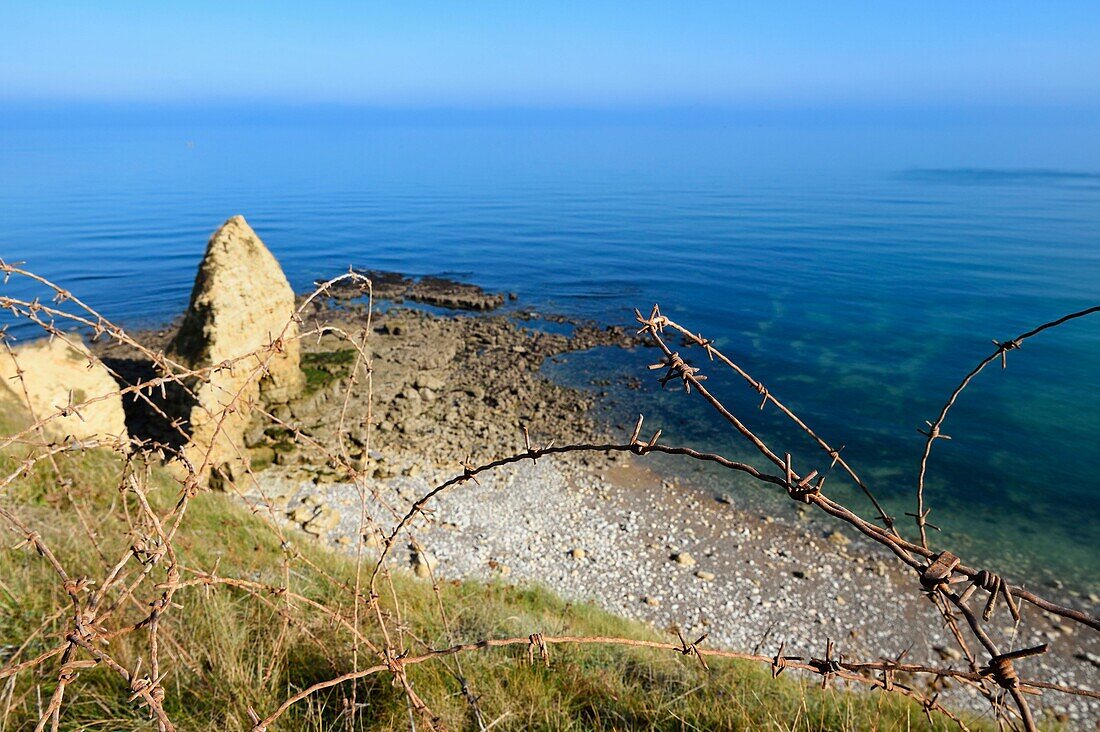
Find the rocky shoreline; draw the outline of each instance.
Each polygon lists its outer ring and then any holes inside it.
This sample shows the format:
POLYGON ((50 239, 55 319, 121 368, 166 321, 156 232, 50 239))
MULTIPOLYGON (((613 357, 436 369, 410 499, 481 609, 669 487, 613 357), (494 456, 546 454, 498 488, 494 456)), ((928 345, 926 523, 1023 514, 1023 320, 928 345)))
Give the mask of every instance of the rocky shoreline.
MULTIPOLYGON (((570 599, 588 602, 663 630, 675 626, 694 633, 709 632, 708 644, 773 652, 781 640, 802 655, 820 654, 829 638, 850 658, 875 658, 907 652, 907 659, 962 667, 962 661, 939 617, 913 580, 883 549, 843 526, 823 529, 805 522, 793 507, 780 515, 764 515, 735 498, 722 498, 634 457, 596 454, 518 463, 443 493, 430 506, 435 509, 413 526, 418 548, 402 543, 394 564, 425 575, 429 565, 438 577, 541 584, 570 599)), ((364 403, 344 410, 343 371, 317 355, 339 352, 337 341, 303 345, 303 364, 323 363, 334 378, 293 408, 319 441, 338 439, 338 413, 344 411, 344 424, 360 425, 346 437, 357 468, 366 470, 379 500, 368 500, 368 513, 387 528, 431 487, 462 472, 464 461, 474 464, 522 451, 521 427, 528 426, 536 440, 587 441, 607 436, 591 416, 595 396, 552 383, 538 371, 542 360, 564 352, 602 345, 637 345, 630 331, 577 324, 569 336, 536 330, 522 316, 443 316, 394 306, 374 316, 370 350, 374 360, 372 429, 366 432, 364 403)), ((358 491, 330 469, 293 454, 276 453, 251 498, 267 504, 279 516, 339 550, 353 550, 362 507, 358 491)), ((997 641, 1019 647, 1051 642, 1052 652, 1031 662, 1026 672, 1060 683, 1100 687, 1100 645, 1094 636, 1028 606, 1019 637, 1007 614, 990 628, 997 641)), ((1049 693, 1037 703, 1054 718, 1075 723, 1100 719, 1100 702, 1049 693)), ((971 691, 957 688, 945 692, 954 705, 981 713, 987 703, 971 691)), ((364 308, 322 313, 347 328, 366 317, 364 308)), ((367 530, 369 544, 379 546, 378 534, 367 530)))
MULTIPOLYGON (((556 384, 541 370, 547 359, 596 347, 644 345, 634 330, 579 322, 503 305, 510 297, 448 280, 374 272, 368 300, 361 279, 345 278, 324 297, 297 300, 303 310, 256 385, 247 375, 262 364, 255 352, 284 328, 296 302, 277 263, 243 219, 234 216, 211 238, 186 315, 178 325, 138 338, 148 347, 179 355, 186 363, 220 365, 195 384, 191 402, 163 394, 163 404, 144 412, 136 399, 125 404, 128 435, 166 445, 179 437, 172 415, 191 416, 185 451, 216 456, 208 472, 211 486, 231 487, 261 511, 341 551, 357 551, 361 535, 374 549, 421 495, 472 466, 524 452, 525 432, 533 444, 610 441, 596 393, 556 384), (245 394, 244 408, 219 412, 232 394, 245 394), (272 285, 246 296, 258 269, 272 285)), ((874 659, 905 654, 910 661, 963 666, 960 654, 918 584, 884 549, 845 526, 814 520, 787 501, 781 509, 760 510, 734 475, 720 494, 692 482, 692 472, 624 454, 587 452, 517 463, 460 484, 436 497, 393 556, 392 567, 423 575, 545 585, 557 593, 666 630, 674 626, 728 648, 773 652, 780 642, 797 655, 820 655, 828 639, 848 658, 874 659)), ((1003 609, 987 629, 1000 646, 1016 648, 1051 643, 1051 652, 1022 664, 1021 674, 1069 685, 1100 688, 1100 638, 1026 605, 1020 634, 1003 609)), ((156 373, 152 364, 125 347, 97 344, 92 349, 123 380, 133 384, 156 373)), ((1036 704, 1064 722, 1100 721, 1100 701, 1051 694, 1036 704)), ((958 707, 988 713, 985 702, 966 686, 941 690, 958 707)), ((1068 601, 1094 612, 1100 598, 1075 596, 1068 601)))
MULTIPOLYGON (((23 345, 19 356, 39 365, 22 383, 28 403, 55 405, 94 386, 100 391, 150 380, 168 368, 160 352, 198 370, 140 400, 108 394, 66 429, 165 455, 202 455, 200 481, 231 490, 274 519, 340 551, 360 551, 360 536, 373 551, 422 495, 473 466, 524 452, 526 443, 605 443, 625 440, 626 434, 610 439, 597 393, 558 384, 543 372, 543 363, 569 352, 645 345, 632 329, 581 322, 502 305, 513 297, 446 280, 373 272, 373 306, 352 276, 325 297, 296 299, 276 260, 241 217, 233 217, 211 237, 186 315, 173 326, 136 337, 146 350, 94 338, 89 351, 73 333, 64 346, 23 345)), ((440 493, 414 520, 391 556, 391 568, 425 576, 543 585, 568 599, 587 602, 664 630, 675 627, 720 646, 771 653, 784 641, 788 653, 820 656, 828 640, 848 659, 904 656, 910 661, 962 668, 964 662, 919 584, 886 550, 844 525, 811 519, 809 507, 788 501, 762 512, 739 475, 722 476, 720 495, 671 463, 624 453, 585 452, 516 462, 440 493)), ((1100 690, 1100 637, 1026 604, 1018 628, 1002 606, 986 629, 1001 648, 1018 648, 1050 643, 1051 652, 1020 663, 1021 676, 1100 690)), ((1100 725, 1100 700, 1049 693, 1034 703, 1051 721, 1100 725)), ((988 705, 968 686, 928 690, 962 709, 988 715, 988 705)), ((1054 597, 1095 614, 1100 596, 1054 597)))

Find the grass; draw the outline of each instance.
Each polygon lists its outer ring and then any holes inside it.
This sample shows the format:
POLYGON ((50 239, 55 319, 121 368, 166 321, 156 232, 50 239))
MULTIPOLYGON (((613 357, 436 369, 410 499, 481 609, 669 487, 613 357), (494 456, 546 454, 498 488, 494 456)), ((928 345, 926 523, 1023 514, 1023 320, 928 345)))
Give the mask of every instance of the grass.
POLYGON ((301 369, 305 377, 304 389, 306 394, 313 393, 326 387, 336 381, 346 377, 355 361, 356 351, 350 348, 331 351, 302 353, 301 358, 301 369))
MULTIPOLYGON (((929 728, 921 708, 898 696, 875 692, 820 691, 816 679, 799 679, 793 672, 773 681, 767 668, 748 663, 712 661, 709 673, 690 658, 629 648, 553 647, 550 667, 527 665, 525 647, 476 651, 445 662, 430 662, 409 668, 408 680, 449 730, 479 729, 457 678, 466 678, 488 724, 502 730, 834 730, 841 729, 900 730, 929 728)), ((280 601, 266 603, 244 592, 223 587, 183 589, 162 625, 165 707, 180 730, 249 730, 248 706, 265 715, 296 690, 352 669, 350 640, 323 614, 301 606, 284 636, 280 601)), ((439 590, 451 622, 451 634, 444 628, 430 584, 397 572, 380 602, 407 630, 403 643, 415 652, 456 642, 532 633, 656 637, 656 631, 585 605, 569 603, 543 589, 474 582, 445 582, 439 590)), ((281 585, 283 552, 273 532, 231 496, 209 492, 194 499, 176 547, 185 566, 208 569, 218 563, 220 575, 281 585)), ((67 600, 44 560, 6 540, 0 549, 0 664, 67 600)), ((29 477, 0 494, 0 501, 38 529, 72 574, 103 577, 103 562, 90 547, 69 498, 57 498, 53 471, 40 464, 29 477)), ((131 541, 121 516, 130 507, 116 485, 121 466, 116 455, 95 452, 60 460, 62 473, 73 480, 73 499, 95 521, 104 553, 114 561, 131 541)), ((146 712, 127 702, 129 690, 116 674, 100 667, 84 670, 67 694, 62 730, 155 730, 146 712)), ((47 661, 40 672, 21 671, 11 685, 0 681, 0 732, 34 729, 40 704, 54 689, 57 662, 47 661)), ((403 692, 385 672, 357 682, 358 729, 409 729, 410 712, 403 692)), ((349 729, 344 708, 352 688, 349 683, 295 706, 274 729, 324 731, 349 729)), ((350 616, 348 595, 300 562, 294 565, 293 590, 350 616)), ((353 561, 295 536, 304 557, 340 581, 354 577, 353 561)), ((135 633, 110 645, 114 657, 131 670, 147 652, 147 634, 135 633)), ((66 632, 63 613, 19 655, 23 660, 56 645, 66 632)), ((176 500, 177 486, 160 468, 151 467, 152 501, 162 509, 176 500)), ((0 470, 7 474, 20 453, 0 457, 0 470)), ((145 607, 133 607, 129 617, 142 617, 145 607)), ((936 728, 950 728, 947 720, 936 718, 936 728)))

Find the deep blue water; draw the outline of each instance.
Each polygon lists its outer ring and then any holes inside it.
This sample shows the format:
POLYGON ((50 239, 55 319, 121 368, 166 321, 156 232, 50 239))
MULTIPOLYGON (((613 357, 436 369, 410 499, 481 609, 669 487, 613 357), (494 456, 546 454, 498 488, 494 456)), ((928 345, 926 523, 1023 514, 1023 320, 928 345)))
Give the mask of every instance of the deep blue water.
MULTIPOLYGON (((999 340, 1071 311, 1100 303, 1100 145, 1097 130, 823 125, 441 125, 419 126, 324 124, 0 127, 0 255, 49 276, 131 328, 162 323, 182 311, 207 237, 225 217, 242 212, 283 264, 297 289, 353 266, 452 276, 520 295, 519 307, 627 323, 632 308, 660 303, 667 314, 710 336, 846 454, 898 516, 912 507, 923 420, 932 418, 958 379, 999 340)), ((1100 586, 1095 550, 1100 541, 1100 316, 1043 335, 1009 356, 1009 370, 990 369, 962 397, 933 456, 928 499, 945 534, 934 540, 1038 581, 1051 574, 1070 575, 1074 586, 1100 586)), ((683 395, 642 395, 612 387, 612 418, 624 421, 639 407, 673 439, 738 451, 731 432, 683 395)), ((822 459, 735 381, 713 376, 714 388, 765 434, 815 468, 822 459)), ((653 354, 598 352, 573 356, 547 368, 565 379, 625 372, 653 383, 645 366, 653 354)))

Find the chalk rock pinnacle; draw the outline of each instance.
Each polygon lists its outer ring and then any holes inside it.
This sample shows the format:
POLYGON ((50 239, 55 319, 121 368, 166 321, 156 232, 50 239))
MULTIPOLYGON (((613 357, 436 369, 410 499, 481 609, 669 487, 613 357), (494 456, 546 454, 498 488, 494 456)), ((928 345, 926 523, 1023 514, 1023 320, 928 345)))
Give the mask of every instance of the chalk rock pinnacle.
POLYGON ((241 215, 232 217, 211 238, 198 271, 185 317, 171 349, 174 355, 193 368, 215 366, 208 381, 196 383, 197 404, 190 405, 191 442, 189 458, 201 474, 218 467, 234 476, 247 461, 243 437, 254 405, 286 403, 300 392, 302 384, 293 291, 276 259, 241 215))

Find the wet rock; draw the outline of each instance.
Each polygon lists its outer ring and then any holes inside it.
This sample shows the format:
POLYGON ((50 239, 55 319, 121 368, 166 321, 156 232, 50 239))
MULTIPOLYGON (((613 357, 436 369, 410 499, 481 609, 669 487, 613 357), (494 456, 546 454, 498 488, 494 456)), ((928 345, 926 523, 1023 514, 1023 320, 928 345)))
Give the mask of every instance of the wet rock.
MULTIPOLYGON (((416 279, 392 272, 373 270, 357 270, 372 281, 372 292, 375 299, 386 299, 397 302, 407 300, 450 309, 485 311, 492 310, 504 304, 504 294, 487 292, 478 286, 437 277, 424 277, 416 279)), ((354 282, 334 288, 333 295, 342 299, 359 299, 365 294, 354 282)))

